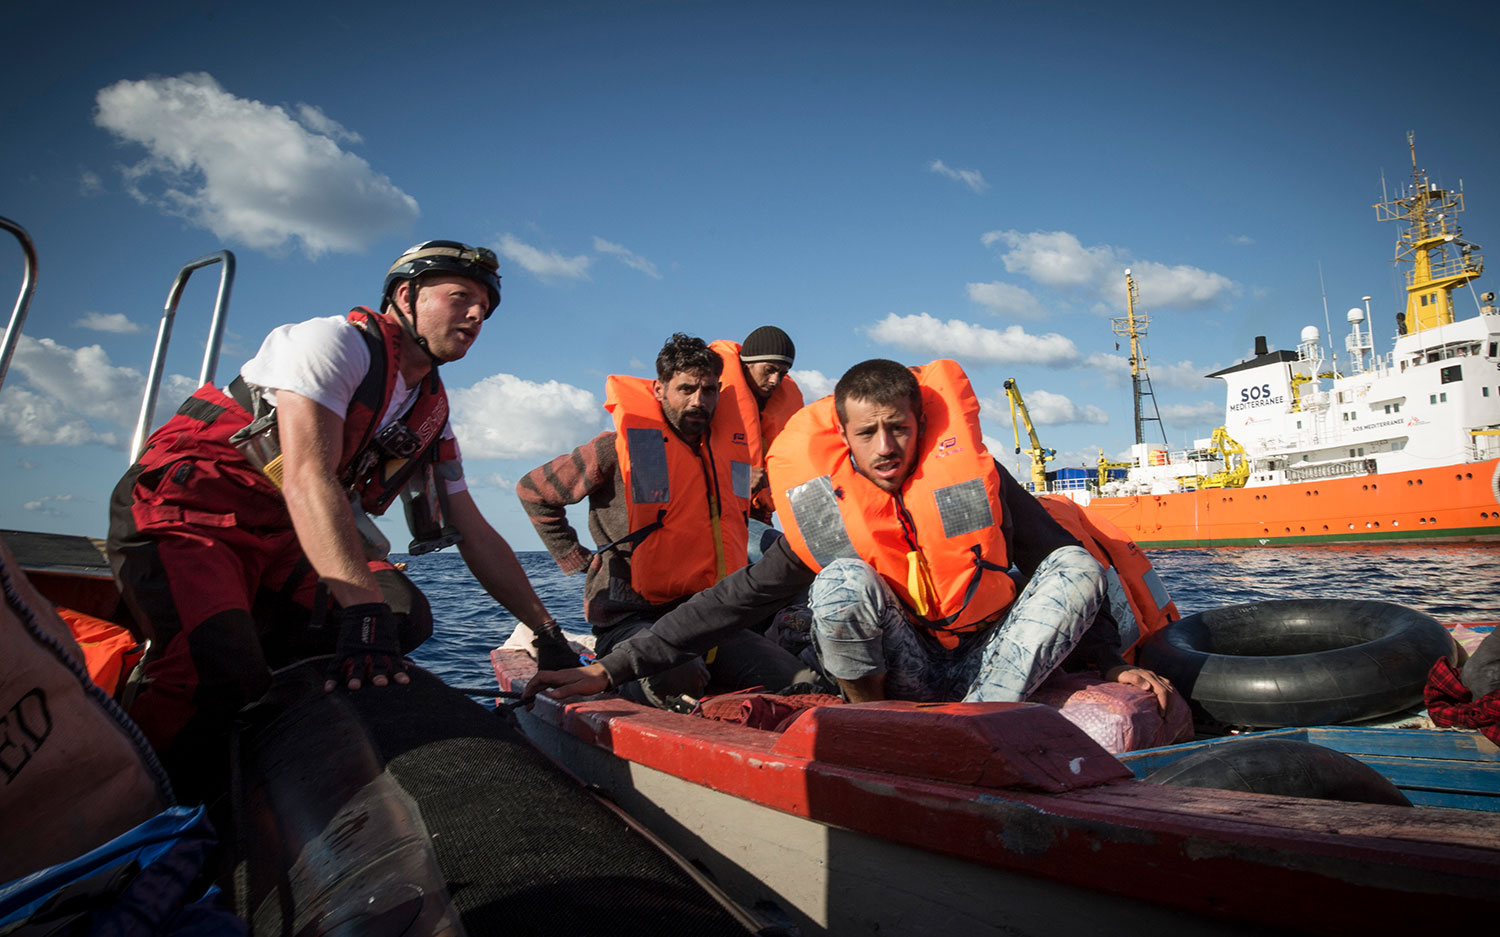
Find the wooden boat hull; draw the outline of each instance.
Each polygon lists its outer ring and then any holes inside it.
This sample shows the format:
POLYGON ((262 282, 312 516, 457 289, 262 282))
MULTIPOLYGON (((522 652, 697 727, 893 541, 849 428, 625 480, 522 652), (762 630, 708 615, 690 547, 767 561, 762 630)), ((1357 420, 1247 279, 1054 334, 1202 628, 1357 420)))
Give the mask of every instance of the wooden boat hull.
MULTIPOLYGON (((945 924, 965 933, 1100 933, 1126 918, 1134 931, 1161 924, 1183 932, 1225 933, 1274 927, 1294 932, 1408 932, 1429 922, 1439 900, 1445 920, 1492 921, 1500 908, 1500 815, 1468 810, 1428 810, 1149 785, 1131 779, 1128 769, 1047 707, 1025 704, 869 704, 809 710, 782 735, 639 707, 615 697, 563 704, 541 699, 521 719, 522 728, 540 749, 610 795, 748 906, 775 903, 807 933, 932 933, 945 924)), ((503 688, 519 688, 533 669, 525 652, 501 648, 491 656, 503 688)))
POLYGON ((1500 542, 1500 458, 1486 461, 1414 471, 1323 480, 1264 487, 1226 488, 1122 497, 1094 497, 1087 502, 1089 509, 1117 525, 1142 547, 1155 549, 1222 546, 1297 546, 1340 543, 1461 542, 1500 542))

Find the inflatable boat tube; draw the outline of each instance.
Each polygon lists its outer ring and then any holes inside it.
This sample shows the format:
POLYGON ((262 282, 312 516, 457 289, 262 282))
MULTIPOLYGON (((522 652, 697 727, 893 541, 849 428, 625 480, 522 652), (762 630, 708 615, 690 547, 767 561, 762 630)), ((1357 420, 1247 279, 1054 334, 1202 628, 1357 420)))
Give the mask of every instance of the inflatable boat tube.
POLYGON ((1215 743, 1162 768, 1142 780, 1151 783, 1364 803, 1411 806, 1407 797, 1379 772, 1349 755, 1311 743, 1289 739, 1249 737, 1215 743))
POLYGON ((747 934, 743 910, 727 907, 656 843, 633 832, 618 815, 530 745, 501 710, 488 710, 418 667, 410 668, 411 684, 324 694, 322 664, 286 670, 237 732, 237 778, 234 811, 239 856, 233 891, 256 937, 346 937, 376 935, 606 934, 617 937, 675 932, 714 937, 747 934))
POLYGON ((1171 679, 1203 715, 1226 725, 1280 727, 1351 723, 1392 714, 1422 703, 1427 673, 1438 658, 1456 659, 1452 640, 1440 624, 1425 614, 1392 603, 1352 600, 1276 600, 1209 610, 1181 619, 1153 634, 1141 648, 1140 664, 1171 679))

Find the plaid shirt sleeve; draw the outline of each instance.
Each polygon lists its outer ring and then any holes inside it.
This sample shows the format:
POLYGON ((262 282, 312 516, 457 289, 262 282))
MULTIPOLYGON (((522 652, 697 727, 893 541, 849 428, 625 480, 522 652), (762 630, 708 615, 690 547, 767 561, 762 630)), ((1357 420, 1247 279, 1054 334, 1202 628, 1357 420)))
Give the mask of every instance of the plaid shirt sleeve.
POLYGON ((618 459, 614 444, 616 433, 608 430, 591 441, 532 470, 517 483, 516 490, 524 510, 534 525, 541 540, 564 573, 571 575, 587 568, 594 553, 580 543, 577 533, 567 520, 566 506, 578 503, 599 488, 612 482, 618 459))

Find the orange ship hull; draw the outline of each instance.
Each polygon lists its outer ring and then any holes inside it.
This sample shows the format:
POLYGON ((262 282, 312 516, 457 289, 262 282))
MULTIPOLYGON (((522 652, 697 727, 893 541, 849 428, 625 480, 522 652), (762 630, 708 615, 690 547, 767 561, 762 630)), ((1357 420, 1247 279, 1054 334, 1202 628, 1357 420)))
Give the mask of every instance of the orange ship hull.
POLYGON ((1500 542, 1500 458, 1487 461, 1405 472, 1325 480, 1268 487, 1208 489, 1169 494, 1094 498, 1087 503, 1090 511, 1107 518, 1148 549, 1223 546, 1285 546, 1361 542, 1500 542))

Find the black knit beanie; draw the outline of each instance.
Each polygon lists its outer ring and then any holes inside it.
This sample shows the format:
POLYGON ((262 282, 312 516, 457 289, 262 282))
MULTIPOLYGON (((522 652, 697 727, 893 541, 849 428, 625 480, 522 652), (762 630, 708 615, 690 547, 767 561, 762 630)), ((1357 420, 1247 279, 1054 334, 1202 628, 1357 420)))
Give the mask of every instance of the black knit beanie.
POLYGON ((746 364, 769 361, 782 363, 789 367, 794 363, 795 347, 789 336, 778 327, 767 325, 756 329, 747 336, 741 346, 740 357, 741 361, 746 364))

